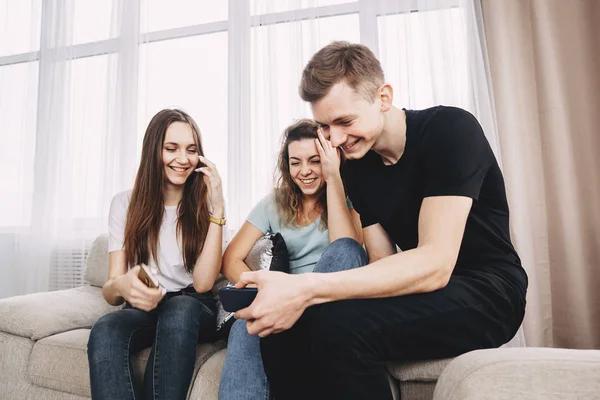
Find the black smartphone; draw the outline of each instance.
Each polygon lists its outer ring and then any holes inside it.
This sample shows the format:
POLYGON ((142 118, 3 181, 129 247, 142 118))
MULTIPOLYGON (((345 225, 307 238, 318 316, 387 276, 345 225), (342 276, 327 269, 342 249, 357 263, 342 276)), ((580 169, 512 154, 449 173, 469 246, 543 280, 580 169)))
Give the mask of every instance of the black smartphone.
POLYGON ((219 289, 219 297, 224 310, 228 312, 234 312, 247 307, 252 303, 258 293, 258 289, 255 287, 246 287, 239 289, 232 286, 224 286, 219 289))

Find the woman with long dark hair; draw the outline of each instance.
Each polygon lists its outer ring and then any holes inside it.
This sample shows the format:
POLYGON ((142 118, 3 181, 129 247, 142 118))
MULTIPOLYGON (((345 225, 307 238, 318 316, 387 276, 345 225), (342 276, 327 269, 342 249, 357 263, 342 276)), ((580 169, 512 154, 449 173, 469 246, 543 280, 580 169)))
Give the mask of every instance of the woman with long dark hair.
POLYGON ((197 343, 213 340, 215 335, 216 305, 210 291, 220 270, 224 216, 224 202, 219 174, 214 164, 204 157, 199 130, 194 120, 182 110, 168 109, 159 112, 151 120, 145 134, 140 165, 133 189, 116 195, 111 202, 109 221, 109 279, 103 288, 104 299, 111 305, 125 304, 123 309, 104 316, 92 328, 88 344, 88 353, 92 398, 97 399, 121 399, 152 398, 185 399, 193 373, 197 343), (142 393, 138 393, 130 358, 133 353, 152 345, 145 372, 142 393), (159 286, 147 286, 138 275, 146 271, 159 286))
MULTIPOLYGON (((348 249, 348 254, 357 254, 356 248, 363 252, 363 264, 367 260, 361 245, 362 239, 359 216, 346 198, 340 174, 340 153, 323 136, 317 123, 308 119, 302 119, 287 128, 284 134, 276 171, 278 179, 275 190, 256 205, 239 231, 229 245, 223 257, 223 274, 232 282, 237 283, 242 273, 250 270, 244 261, 257 239, 268 233, 280 233, 286 244, 289 255, 290 272, 294 274, 314 272, 330 272, 359 263, 341 258, 332 262, 330 255, 348 249)), ((248 335, 246 320, 237 320, 232 326, 229 336, 227 354, 219 388, 219 400, 269 399, 269 389, 261 358, 259 337, 248 335)))

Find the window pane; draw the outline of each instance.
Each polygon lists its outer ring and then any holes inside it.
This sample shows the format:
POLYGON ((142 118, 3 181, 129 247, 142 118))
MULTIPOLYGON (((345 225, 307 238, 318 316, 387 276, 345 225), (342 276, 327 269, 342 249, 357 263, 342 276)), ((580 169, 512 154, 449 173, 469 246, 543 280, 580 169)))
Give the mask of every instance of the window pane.
POLYGON ((103 146, 106 136, 106 101, 107 95, 108 55, 78 59, 72 62, 71 106, 69 127, 70 133, 70 150, 69 155, 72 159, 72 168, 73 218, 97 218, 101 216, 102 208, 101 200, 102 180, 104 158, 102 152, 103 146))
POLYGON ((276 0, 249 0, 251 1, 250 5, 251 15, 256 15, 304 9, 317 7, 334 5, 348 3, 353 3, 356 1, 346 0, 276 0))
POLYGON ((228 19, 228 1, 224 0, 215 1, 211 0, 143 0, 141 12, 141 32, 149 32, 219 21, 224 21, 228 19))
POLYGON ((313 54, 325 45, 335 40, 344 40, 352 42, 359 42, 359 19, 358 14, 349 15, 297 22, 271 25, 252 28, 251 75, 252 115, 258 118, 253 124, 257 129, 270 125, 273 118, 280 121, 278 128, 280 132, 287 126, 289 122, 302 116, 311 116, 307 105, 299 98, 298 91, 302 70, 313 54), (275 115, 270 110, 275 104, 277 108, 275 115), (299 106, 303 113, 299 115, 299 106))
POLYGON ((111 21, 112 5, 113 1, 83 0, 76 0, 73 3, 74 20, 73 18, 73 44, 78 44, 103 40, 110 38, 111 21))
POLYGON ((394 103, 398 106, 421 109, 439 104, 455 105, 471 110, 471 89, 470 85, 465 16, 463 9, 454 8, 444 10, 424 11, 380 17, 378 19, 379 31, 379 52, 386 79, 394 87, 394 103))
POLYGON ((0 122, 0 144, 0 183, 0 226, 24 226, 30 224, 33 187, 33 169, 35 153, 35 141, 38 77, 38 61, 28 63, 18 64, 0 67, 0 122))
POLYGON ((256 202, 272 188, 272 177, 282 132, 293 121, 302 117, 312 117, 308 104, 299 99, 298 90, 302 70, 312 55, 322 47, 334 40, 345 40, 359 43, 359 21, 358 14, 347 15, 297 22, 271 25, 252 28, 251 51, 251 130, 253 147, 250 154, 257 161, 252 163, 252 176, 256 178, 258 183, 252 187, 251 201, 256 202), (265 166, 265 160, 271 164, 265 166))
POLYGON ((39 50, 40 44, 41 10, 42 6, 42 0, 0 0, 0 56, 10 55, 39 50))
POLYGON ((227 32, 219 33, 145 44, 140 47, 141 51, 140 57, 139 114, 138 124, 140 145, 138 154, 141 154, 141 145, 146 128, 151 118, 161 109, 174 107, 181 108, 192 116, 200 128, 204 152, 207 158, 216 163, 225 189, 227 180, 227 65, 227 32))

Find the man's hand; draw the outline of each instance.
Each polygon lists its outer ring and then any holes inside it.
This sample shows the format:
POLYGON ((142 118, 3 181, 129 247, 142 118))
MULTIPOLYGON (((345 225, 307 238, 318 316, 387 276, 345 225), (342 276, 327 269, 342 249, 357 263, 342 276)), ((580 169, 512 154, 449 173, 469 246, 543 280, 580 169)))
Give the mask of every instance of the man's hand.
POLYGON ((271 271, 258 271, 256 272, 244 272, 236 285, 237 289, 254 284, 258 287, 258 295, 250 306, 235 313, 236 318, 246 320, 248 333, 262 337, 281 332, 292 327, 301 316, 309 304, 310 282, 310 274, 294 275, 271 271))

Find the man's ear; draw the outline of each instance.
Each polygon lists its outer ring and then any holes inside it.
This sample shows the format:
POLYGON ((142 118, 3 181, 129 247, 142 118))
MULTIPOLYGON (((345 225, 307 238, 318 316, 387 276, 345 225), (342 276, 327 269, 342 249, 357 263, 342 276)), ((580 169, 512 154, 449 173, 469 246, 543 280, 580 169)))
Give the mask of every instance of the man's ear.
POLYGON ((386 112, 390 110, 392 106, 393 98, 393 89, 391 85, 385 82, 378 90, 379 99, 381 100, 381 111, 386 112))

